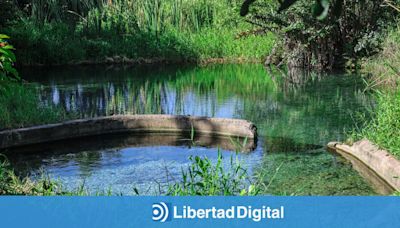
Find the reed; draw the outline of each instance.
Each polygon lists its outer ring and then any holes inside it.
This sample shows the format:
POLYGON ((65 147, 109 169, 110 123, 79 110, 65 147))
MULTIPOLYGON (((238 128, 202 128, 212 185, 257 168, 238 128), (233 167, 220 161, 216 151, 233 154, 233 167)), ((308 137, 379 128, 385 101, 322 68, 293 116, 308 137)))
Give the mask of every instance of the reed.
POLYGON ((95 62, 101 62, 110 57, 121 56, 133 59, 143 58, 158 59, 164 59, 175 62, 193 62, 197 63, 207 59, 215 58, 253 60, 259 61, 269 53, 274 41, 273 35, 261 36, 252 35, 246 38, 235 38, 238 33, 250 29, 251 25, 245 23, 239 16, 237 10, 240 2, 221 0, 217 1, 205 0, 144 0, 140 1, 126 0, 116 0, 111 3, 99 0, 88 0, 84 1, 68 0, 57 1, 53 0, 34 0, 29 14, 21 13, 22 17, 17 17, 4 31, 13 37, 13 42, 17 48, 16 53, 19 58, 19 63, 30 65, 38 64, 62 64, 84 60, 89 60, 95 62))

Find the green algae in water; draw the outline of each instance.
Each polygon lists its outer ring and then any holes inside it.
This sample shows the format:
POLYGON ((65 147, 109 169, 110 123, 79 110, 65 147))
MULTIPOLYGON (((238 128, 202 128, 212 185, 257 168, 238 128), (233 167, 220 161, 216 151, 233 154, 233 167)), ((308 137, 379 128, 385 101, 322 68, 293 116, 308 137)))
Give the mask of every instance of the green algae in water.
POLYGON ((309 154, 270 154, 264 157, 261 167, 256 171, 256 175, 263 177, 265 184, 269 187, 264 194, 281 195, 375 195, 374 190, 366 184, 364 180, 358 176, 357 172, 353 170, 350 164, 342 161, 333 155, 326 153, 323 149, 309 154), (276 172, 275 178, 271 179, 276 172))

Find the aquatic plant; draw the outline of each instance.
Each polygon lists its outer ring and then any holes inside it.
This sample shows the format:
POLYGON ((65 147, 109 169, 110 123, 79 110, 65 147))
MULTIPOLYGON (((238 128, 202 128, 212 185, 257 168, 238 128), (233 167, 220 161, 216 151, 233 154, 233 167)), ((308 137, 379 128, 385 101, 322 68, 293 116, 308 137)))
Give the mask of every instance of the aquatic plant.
POLYGON ((201 195, 205 196, 220 195, 255 195, 259 194, 261 190, 260 185, 252 183, 247 173, 246 169, 242 166, 237 157, 234 160, 233 155, 230 159, 230 166, 226 171, 223 165, 223 158, 219 150, 217 161, 215 164, 209 159, 207 157, 201 158, 197 156, 193 157, 189 157, 191 164, 186 170, 182 169, 181 180, 180 182, 170 185, 167 192, 167 195, 179 196, 192 195, 201 195))
POLYGON ((0 34, 0 81, 2 81, 8 79, 19 79, 18 71, 14 68, 14 64, 16 60, 16 58, 13 52, 14 48, 13 46, 9 44, 7 40, 11 37, 8 36, 3 34, 0 34))

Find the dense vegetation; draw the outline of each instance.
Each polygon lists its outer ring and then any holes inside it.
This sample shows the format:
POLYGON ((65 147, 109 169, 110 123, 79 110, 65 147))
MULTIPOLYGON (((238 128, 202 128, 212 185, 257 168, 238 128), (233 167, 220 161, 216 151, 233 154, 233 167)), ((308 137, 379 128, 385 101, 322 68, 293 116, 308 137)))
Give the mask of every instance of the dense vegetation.
POLYGON ((382 47, 382 51, 376 55, 370 58, 363 61, 362 66, 363 73, 367 75, 368 89, 376 89, 380 90, 384 89, 395 90, 399 84, 400 76, 400 28, 398 24, 390 29, 385 38, 382 47))
POLYGON ((370 140, 385 149, 386 149, 399 158, 400 158, 400 102, 400 90, 396 88, 396 91, 392 91, 384 93, 378 95, 378 104, 373 114, 374 118, 363 127, 357 134, 358 138, 366 138, 370 140))
MULTIPOLYGON (((0 2, 0 29, 11 36, 0 35, 0 129, 13 128, 58 121, 70 118, 62 109, 40 103, 35 90, 22 83, 14 66, 15 61, 22 65, 55 64, 123 63, 128 64, 170 62, 207 62, 221 59, 231 61, 259 61, 269 54, 266 64, 286 63, 290 67, 329 69, 348 67, 356 68, 361 59, 363 69, 372 75, 366 79, 370 88, 379 89, 377 108, 371 116, 375 118, 354 134, 357 139, 366 137, 400 158, 400 108, 400 89, 398 85, 400 73, 400 34, 395 13, 399 11, 395 1, 382 0, 378 1, 369 0, 361 1, 342 0, 328 1, 324 0, 310 1, 305 0, 291 1, 249 1, 229 0, 214 1, 200 0, 145 0, 141 1, 125 0, 104 1, 100 0, 64 0, 60 1, 42 0, 25 0, 21 1, 5 0, 0 2), (239 17, 240 5, 243 15, 247 15, 245 19, 239 17), (18 61, 13 53, 14 49, 8 42, 13 42, 18 61), (309 14, 312 8, 314 17, 309 14)), ((249 189, 244 182, 248 177, 240 165, 231 163, 233 169, 226 173, 219 163, 213 165, 209 159, 192 158, 192 166, 182 173, 183 182, 175 183, 169 187, 169 195, 251 195, 260 193, 260 186, 251 184, 249 189)), ((0 166, 0 193, 38 195, 88 194, 83 188, 70 192, 64 191, 61 185, 46 178, 36 182, 16 176, 4 161, 0 166)), ((268 80, 259 88, 247 88, 256 94, 271 85, 268 80)), ((272 187, 269 191, 278 194, 288 194, 272 187)), ((251 79, 245 78, 246 85, 252 85, 251 79)), ((180 82, 186 84, 183 77, 180 82)))
POLYGON ((12 37, 11 41, 16 47, 16 52, 19 64, 56 64, 105 62, 110 63, 148 63, 165 61, 170 62, 191 62, 212 61, 217 58, 234 61, 260 61, 262 57, 269 53, 274 41, 274 36, 270 33, 265 36, 259 36, 235 37, 240 33, 252 27, 241 19, 238 12, 241 1, 235 0, 224 0, 218 1, 196 0, 192 1, 184 0, 176 1, 146 0, 142 1, 126 0, 107 1, 97 0, 88 0, 82 1, 70 0, 56 1, 44 0, 17 1, 9 0, 1 3, 5 6, 0 7, 0 12, 3 24, 1 29, 12 37), (11 8, 15 10, 14 14, 1 12, 11 8))
POLYGON ((369 89, 375 92, 377 97, 377 106, 375 110, 372 110, 373 121, 367 121, 363 127, 359 129, 353 138, 359 139, 362 138, 366 138, 400 158, 400 106, 400 89, 399 85, 400 77, 400 29, 396 25, 388 34, 383 44, 383 50, 377 55, 367 60, 363 64, 363 70, 367 73, 366 80, 369 89))
POLYGON ((9 36, 0 34, 0 129, 11 128, 17 128, 31 125, 55 122, 66 119, 66 115, 62 109, 50 106, 45 106, 44 104, 40 104, 35 90, 23 84, 16 69, 14 67, 14 63, 17 59, 13 53, 14 47, 8 43, 9 36))
MULTIPOLYGON (((274 51, 273 56, 267 59, 267 64, 276 63, 283 60, 289 67, 313 68, 322 69, 334 69, 346 67, 354 68, 359 60, 377 53, 380 48, 380 42, 386 29, 395 23, 393 15, 397 10, 387 6, 389 1, 379 0, 354 1, 350 0, 318 0, 314 1, 304 0, 285 0, 280 3, 276 1, 269 1, 264 4, 258 1, 251 4, 247 20, 266 31, 273 31, 281 38, 274 51), (270 9, 279 9, 278 11, 270 9), (310 12, 314 13, 313 17, 310 12)), ((244 10, 243 15, 247 14, 248 10, 244 10)))

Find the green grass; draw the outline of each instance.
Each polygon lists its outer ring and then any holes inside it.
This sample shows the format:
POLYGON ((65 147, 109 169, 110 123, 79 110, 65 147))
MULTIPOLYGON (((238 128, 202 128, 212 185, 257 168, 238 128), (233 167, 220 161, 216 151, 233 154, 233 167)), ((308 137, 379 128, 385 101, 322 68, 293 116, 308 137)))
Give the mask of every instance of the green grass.
MULTIPOLYGON (((268 55, 276 37, 270 33, 260 36, 251 35, 237 39, 237 34, 244 31, 252 30, 252 26, 246 23, 239 17, 238 8, 240 1, 211 1, 197 0, 193 1, 179 0, 146 0, 142 1, 113 1, 113 5, 94 6, 80 16, 74 14, 75 19, 71 20, 72 13, 64 15, 65 11, 57 10, 58 5, 51 5, 56 9, 51 12, 43 12, 39 15, 50 15, 45 18, 32 13, 27 15, 21 19, 15 19, 3 31, 11 36, 11 41, 17 49, 16 53, 19 64, 64 64, 88 60, 92 62, 103 62, 107 58, 116 56, 125 57, 133 60, 142 58, 151 59, 163 59, 178 62, 200 62, 215 58, 223 58, 229 60, 240 59, 245 61, 254 60, 261 61, 262 57, 268 55)), ((46 10, 37 6, 38 10, 46 10)))
POLYGON ((54 107, 41 105, 39 102, 38 96, 35 90, 25 85, 15 82, 10 82, 4 83, 4 85, 0 85, 0 129, 17 128, 35 125, 62 121, 70 117, 61 109, 54 107))
POLYGON ((245 168, 243 168, 238 159, 231 158, 228 170, 223 166, 223 159, 221 153, 218 151, 218 158, 216 164, 213 164, 207 157, 201 158, 197 156, 195 157, 189 157, 191 164, 186 170, 182 170, 182 181, 170 185, 168 189, 167 195, 179 196, 198 195, 206 196, 221 195, 225 196, 238 195, 258 195, 261 191, 261 185, 257 184, 252 184, 245 168))
POLYGON ((373 89, 377 94, 377 107, 373 111, 371 121, 365 121, 365 125, 360 129, 354 130, 351 137, 351 140, 356 140, 365 138, 371 141, 380 147, 387 150, 398 158, 400 158, 400 89, 399 85, 400 73, 400 27, 396 26, 390 31, 384 41, 383 46, 383 50, 377 55, 367 60, 363 64, 363 70, 370 76, 366 78, 367 89, 373 89))
POLYGON ((357 132, 353 133, 352 139, 360 139, 365 138, 371 141, 376 144, 382 148, 387 150, 398 158, 400 158, 400 88, 396 91, 387 91, 384 93, 380 93, 377 97, 377 106, 374 111, 372 120, 367 122, 363 128, 357 132))

